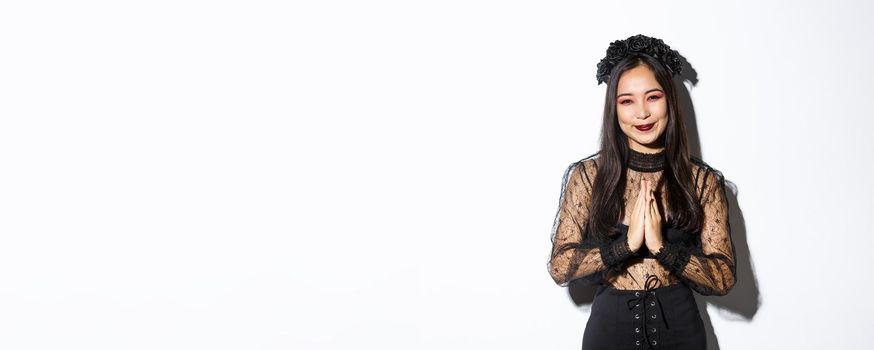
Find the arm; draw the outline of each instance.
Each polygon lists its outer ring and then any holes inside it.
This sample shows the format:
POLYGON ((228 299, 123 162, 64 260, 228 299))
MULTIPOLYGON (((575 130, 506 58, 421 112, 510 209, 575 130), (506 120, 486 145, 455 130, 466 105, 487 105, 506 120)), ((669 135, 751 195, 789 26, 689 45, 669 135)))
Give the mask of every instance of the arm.
POLYGON ((733 288, 736 278, 735 256, 734 247, 730 234, 729 215, 729 209, 725 190, 724 177, 717 171, 709 169, 706 174, 702 191, 701 205, 704 212, 704 221, 698 240, 694 246, 689 246, 678 243, 664 242, 664 246, 655 254, 655 258, 669 270, 689 285, 694 290, 703 295, 725 295, 733 288))
POLYGON ((552 249, 548 267, 549 272, 556 284, 565 287, 573 280, 582 279, 593 284, 601 282, 608 273, 621 267, 627 258, 632 255, 626 239, 618 239, 608 243, 596 243, 591 235, 585 235, 585 228, 589 218, 589 207, 591 200, 591 180, 594 176, 594 160, 584 160, 570 164, 564 174, 559 208, 554 221, 551 237, 552 249))

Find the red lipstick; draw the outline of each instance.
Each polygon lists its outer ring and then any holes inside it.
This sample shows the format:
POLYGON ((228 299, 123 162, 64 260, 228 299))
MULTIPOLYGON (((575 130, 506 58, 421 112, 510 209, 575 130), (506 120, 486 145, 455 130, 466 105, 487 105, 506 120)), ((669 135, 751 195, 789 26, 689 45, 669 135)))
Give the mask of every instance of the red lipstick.
POLYGON ((643 131, 647 131, 651 129, 654 125, 654 123, 649 123, 651 124, 639 125, 633 126, 639 130, 643 131))

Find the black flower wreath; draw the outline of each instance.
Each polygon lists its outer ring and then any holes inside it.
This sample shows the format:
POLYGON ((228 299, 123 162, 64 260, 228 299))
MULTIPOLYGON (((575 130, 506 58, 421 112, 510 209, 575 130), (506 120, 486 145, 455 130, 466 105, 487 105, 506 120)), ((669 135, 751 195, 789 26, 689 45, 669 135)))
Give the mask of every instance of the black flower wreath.
POLYGON ((672 75, 679 75, 682 70, 682 63, 677 52, 673 50, 660 39, 639 34, 630 37, 624 40, 617 40, 611 43, 606 52, 606 56, 597 65, 597 76, 598 85, 607 81, 613 68, 616 64, 627 56, 634 53, 642 53, 650 55, 660 61, 669 70, 672 75))

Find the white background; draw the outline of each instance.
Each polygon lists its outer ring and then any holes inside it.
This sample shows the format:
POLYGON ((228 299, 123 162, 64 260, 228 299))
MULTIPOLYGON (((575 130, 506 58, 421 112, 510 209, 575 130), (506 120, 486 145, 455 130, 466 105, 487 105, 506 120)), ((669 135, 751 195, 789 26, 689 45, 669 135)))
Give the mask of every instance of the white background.
POLYGON ((719 3, 495 1, 313 1, 309 2, 225 1, 11 1, 0 4, 0 349, 579 349, 589 310, 551 280, 546 270, 550 232, 565 166, 596 151, 606 85, 595 85, 596 66, 610 42, 640 33, 661 38, 688 60, 696 81, 685 83, 688 112, 693 113, 700 154, 735 186, 731 226, 742 257, 737 288, 724 298, 704 298, 712 349, 719 348, 870 349, 874 309, 871 272, 872 150, 872 4, 863 1, 719 3))

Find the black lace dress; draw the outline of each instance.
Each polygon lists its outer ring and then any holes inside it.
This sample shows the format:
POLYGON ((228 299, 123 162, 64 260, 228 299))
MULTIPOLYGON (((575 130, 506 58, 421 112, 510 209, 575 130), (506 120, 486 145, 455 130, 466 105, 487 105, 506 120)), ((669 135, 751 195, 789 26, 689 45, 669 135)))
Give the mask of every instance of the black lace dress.
MULTIPOLYGON (((563 178, 560 203, 551 234, 552 246, 548 268, 550 275, 559 286, 566 286, 572 282, 598 285, 583 340, 583 349, 704 349, 707 337, 691 290, 703 295, 726 295, 734 285, 736 277, 734 245, 731 239, 724 179, 721 173, 697 158, 693 158, 692 177, 705 220, 698 232, 687 232, 665 224, 662 230, 664 247, 655 255, 645 245, 633 254, 627 244, 628 218, 633 208, 629 204, 620 216, 616 232, 609 241, 600 241, 585 232, 591 202, 592 188, 599 164, 597 154, 572 163, 566 170, 563 178)), ((660 203, 659 208, 664 208, 667 200, 662 179, 665 166, 664 152, 649 154, 629 150, 626 172, 625 203, 632 203, 637 197, 641 180, 648 179, 655 185, 655 194, 660 203)))

